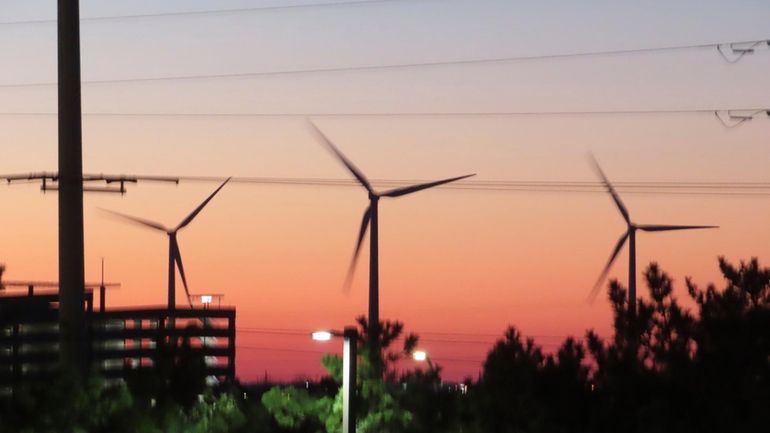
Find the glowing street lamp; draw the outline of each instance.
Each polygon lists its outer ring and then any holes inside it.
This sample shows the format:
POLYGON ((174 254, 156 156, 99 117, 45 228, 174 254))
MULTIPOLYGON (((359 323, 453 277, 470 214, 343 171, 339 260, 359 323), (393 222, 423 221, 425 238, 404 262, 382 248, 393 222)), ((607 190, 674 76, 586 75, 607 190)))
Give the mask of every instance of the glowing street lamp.
POLYGON ((333 336, 331 332, 327 331, 317 331, 312 333, 312 338, 313 340, 323 342, 330 341, 332 337, 333 336))
POLYGON ((345 327, 343 331, 317 331, 312 333, 312 340, 324 342, 330 341, 332 337, 343 337, 343 412, 342 429, 343 433, 355 433, 355 407, 354 402, 356 378, 358 330, 354 327, 345 327))
POLYGON ((198 294, 191 294, 187 297, 191 308, 195 308, 196 305, 200 305, 204 309, 209 309, 216 302, 219 308, 221 307, 221 303, 224 296, 223 294, 209 293, 202 293, 198 294))
POLYGON ((415 361, 420 362, 427 362, 429 368, 432 372, 434 370, 434 366, 431 360, 426 351, 422 350, 417 350, 413 352, 412 356, 415 361))

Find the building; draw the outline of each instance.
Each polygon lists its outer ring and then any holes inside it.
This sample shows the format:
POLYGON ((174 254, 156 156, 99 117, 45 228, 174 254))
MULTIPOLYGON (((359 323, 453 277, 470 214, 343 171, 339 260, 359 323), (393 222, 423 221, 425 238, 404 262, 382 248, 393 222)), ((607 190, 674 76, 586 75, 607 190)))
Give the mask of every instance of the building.
MULTIPOLYGON (((106 309, 93 310, 93 289, 87 288, 85 295, 85 302, 88 358, 93 368, 108 380, 120 380, 137 370, 150 369, 160 357, 179 357, 183 352, 185 356, 199 356, 205 360, 205 373, 210 381, 224 381, 235 379, 235 309, 208 305, 170 310, 166 307, 106 309)), ((7 394, 18 384, 47 378, 54 374, 58 359, 59 336, 58 331, 58 293, 49 289, 56 284, 30 282, 24 290, 17 290, 21 284, 8 285, 0 291, 0 391, 7 394)))

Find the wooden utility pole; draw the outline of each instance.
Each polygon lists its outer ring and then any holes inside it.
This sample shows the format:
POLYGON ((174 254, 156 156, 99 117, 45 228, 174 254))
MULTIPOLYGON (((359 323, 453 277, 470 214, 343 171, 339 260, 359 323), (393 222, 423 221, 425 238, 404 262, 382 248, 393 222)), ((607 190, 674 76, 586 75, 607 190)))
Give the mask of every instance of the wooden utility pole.
POLYGON ((59 220, 59 291, 60 363, 65 373, 79 376, 85 374, 87 363, 86 329, 84 307, 84 239, 83 216, 82 154, 81 99, 79 9, 79 0, 58 0, 58 152, 59 192, 58 200, 59 220))

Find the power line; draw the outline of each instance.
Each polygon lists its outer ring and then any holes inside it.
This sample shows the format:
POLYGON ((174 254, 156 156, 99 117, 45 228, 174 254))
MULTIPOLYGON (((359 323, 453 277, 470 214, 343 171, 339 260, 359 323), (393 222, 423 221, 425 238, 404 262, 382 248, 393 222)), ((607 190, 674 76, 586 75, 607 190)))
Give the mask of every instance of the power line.
MULTIPOLYGON (((214 79, 247 78, 269 76, 368 71, 383 70, 392 70, 431 67, 456 66, 482 64, 495 64, 522 61, 528 61, 585 57, 606 56, 701 49, 718 49, 722 46, 727 45, 731 46, 748 44, 755 45, 763 43, 770 45, 770 39, 766 40, 758 40, 717 43, 711 43, 611 50, 520 56, 511 56, 487 58, 446 60, 369 65, 276 70, 272 71, 257 71, 211 74, 200 74, 106 79, 84 80, 82 84, 111 84, 134 83, 168 81, 214 79)), ((0 88, 13 88, 55 86, 57 82, 39 82, 31 83, 0 84, 0 88)))
MULTIPOLYGON (((350 6, 355 6, 386 3, 403 2, 408 0, 349 0, 347 1, 335 1, 319 3, 304 3, 288 5, 224 9, 212 9, 193 11, 186 11, 166 12, 139 14, 116 15, 108 16, 83 17, 79 20, 82 22, 114 21, 117 20, 140 19, 164 17, 185 16, 223 15, 278 10, 316 8, 350 6)), ((33 19, 31 20, 5 21, 0 21, 0 25, 54 24, 58 21, 55 19, 33 19)))
MULTIPOLYGON (((484 333, 416 331, 415 333, 420 336, 420 341, 427 343, 470 344, 476 344, 488 346, 493 346, 504 337, 500 334, 488 334, 484 333), (446 338, 450 336, 477 337, 494 337, 494 340, 475 340, 446 338), (444 338, 421 337, 425 335, 433 335, 444 336, 444 338)), ((261 328, 239 327, 236 332, 244 333, 307 337, 312 331, 293 328, 261 328)), ((265 346, 237 345, 238 349, 265 351, 272 352, 283 352, 321 355, 333 352, 320 350, 285 348, 265 346)), ((435 357, 430 358, 437 362, 443 362, 474 363, 478 364, 486 362, 482 359, 469 359, 446 357, 435 357)), ((552 338, 563 339, 570 337, 566 335, 527 335, 523 338, 546 339, 552 338)), ((539 341, 535 345, 545 348, 553 348, 561 346, 562 342, 545 342, 539 341)))
MULTIPOLYGON (((502 336, 497 337, 495 340, 482 340, 460 339, 423 337, 421 333, 417 333, 420 337, 420 342, 433 343, 441 343, 457 345, 476 345, 493 346, 502 336)), ((264 332, 243 330, 239 330, 236 332, 243 334, 279 335, 283 337, 295 337, 307 339, 309 334, 304 333, 300 334, 295 333, 275 332, 264 332)), ((562 342, 551 342, 538 342, 538 345, 550 347, 560 346, 562 342)), ((546 336, 527 336, 529 337, 538 339, 547 338, 546 336)), ((403 340, 402 336, 399 340, 403 340)))
MULTIPOLYGON (((770 181, 765 182, 761 181, 617 181, 612 184, 618 188, 726 188, 766 189, 770 187, 770 181)), ((605 191, 605 186, 601 182, 593 181, 565 181, 483 180, 464 180, 459 185, 464 185, 482 187, 486 186, 495 187, 570 187, 593 188, 605 191)), ((358 186, 354 179, 337 178, 309 178, 289 177, 285 178, 273 177, 232 177, 231 182, 252 183, 298 184, 317 185, 344 186, 358 186)), ((399 187, 427 181, 423 179, 374 179, 369 181, 374 185, 380 187, 399 187)), ((167 177, 171 180, 214 182, 220 182, 226 178, 211 176, 181 176, 179 177, 167 177)), ((155 179, 163 179, 163 177, 155 176, 146 176, 155 179)), ((445 188, 450 188, 450 185, 441 185, 445 188)))
MULTIPOLYGON (((311 350, 286 348, 280 348, 265 346, 259 346, 237 345, 236 349, 275 352, 302 353, 304 354, 321 355, 333 353, 329 351, 311 350)), ((483 363, 485 361, 481 359, 475 359, 443 357, 436 357, 438 358, 431 357, 431 360, 441 362, 479 363, 483 363)))
MULTIPOLYGON (((640 115, 669 115, 702 114, 712 115, 722 112, 751 112, 753 117, 765 112, 770 117, 770 108, 707 108, 705 109, 675 109, 583 110, 553 111, 504 111, 412 112, 405 111, 397 112, 328 112, 324 113, 312 112, 287 112, 279 113, 257 112, 84 112, 83 116, 104 117, 192 117, 251 118, 260 117, 267 118, 313 118, 346 117, 372 118, 383 117, 498 117, 520 116, 524 117, 549 116, 640 115)), ((23 111, 6 111, 0 112, 0 116, 57 116, 57 112, 23 111)))
MULTIPOLYGON (((505 336, 502 332, 497 334, 458 332, 437 332, 423 331, 418 333, 420 335, 428 335, 449 336, 472 337, 489 337, 497 339, 501 339, 505 336)), ((564 339, 570 337, 570 335, 554 335, 527 335, 524 337, 541 338, 547 338, 564 339)))
MULTIPOLYGON (((770 182, 728 181, 623 181, 615 183, 616 188, 625 194, 683 196, 770 197, 770 182)), ((606 194, 606 189, 602 183, 590 181, 519 181, 491 180, 489 181, 464 181, 457 184, 449 184, 438 187, 444 190, 479 192, 542 193, 606 194)), ((247 177, 232 177, 230 182, 251 185, 286 186, 337 188, 351 188, 359 186, 353 179, 309 178, 247 177)), ((155 181, 184 182, 221 182, 225 178, 213 176, 142 176, 131 176, 155 181)), ((387 180, 372 180, 372 184, 381 188, 393 188, 421 183, 426 181, 411 179, 387 180)), ((0 180, 4 179, 9 180, 18 179, 20 175, 0 175, 0 180)))
MULTIPOLYGON (((496 341, 504 337, 503 333, 495 334, 485 333, 452 332, 418 331, 413 332, 421 337, 419 338, 424 341, 461 342, 486 343, 492 344, 496 341), (450 336, 471 337, 488 337, 496 339, 492 341, 486 340, 470 340, 464 339, 458 340, 445 338, 450 336), (428 340, 422 337, 424 335, 442 336, 444 339, 435 339, 428 337, 428 340)), ((310 336, 312 330, 307 330, 292 328, 266 328, 238 327, 237 331, 240 332, 260 334, 290 335, 305 336, 310 336)), ((528 335, 524 336, 540 339, 564 339, 569 337, 569 335, 551 335, 528 335)))
MULTIPOLYGON (((770 196, 770 182, 688 182, 666 181, 638 182, 615 182, 615 188, 627 194, 638 194, 710 196, 770 196)), ((605 187, 601 182, 579 181, 463 181, 457 184, 449 184, 438 187, 447 190, 514 192, 579 193, 607 194, 605 187)), ((353 180, 345 179, 232 177, 231 182, 236 183, 274 185, 332 187, 355 187, 359 185, 353 180)), ((372 184, 378 187, 400 187, 425 182, 425 180, 372 180, 372 184)), ((175 179, 183 181, 221 182, 223 178, 200 176, 183 176, 175 179)))
POLYGON ((280 348, 264 346, 256 346, 240 345, 236 345, 236 349, 258 350, 262 351, 285 352, 296 353, 321 354, 331 353, 327 351, 313 350, 298 349, 284 348, 280 348))

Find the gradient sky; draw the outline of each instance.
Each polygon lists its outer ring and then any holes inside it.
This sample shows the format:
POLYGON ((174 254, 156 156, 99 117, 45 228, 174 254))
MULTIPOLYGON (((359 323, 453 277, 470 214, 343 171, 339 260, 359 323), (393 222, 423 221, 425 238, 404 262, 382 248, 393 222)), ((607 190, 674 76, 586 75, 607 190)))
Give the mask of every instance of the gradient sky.
MULTIPOLYGON (((551 54, 696 44, 769 38, 770 1, 541 2, 405 0, 380 3, 187 16, 85 21, 82 25, 82 73, 85 80, 227 73, 551 54)), ((438 190, 380 203, 381 317, 400 320, 424 338, 423 344, 452 380, 476 374, 492 340, 512 323, 550 349, 565 335, 582 336, 586 328, 608 333, 611 313, 604 298, 589 306, 586 296, 624 226, 609 197, 603 194, 525 193, 438 190)), ((85 113, 239 112, 281 113, 697 109, 770 106, 770 52, 765 48, 735 64, 726 64, 713 49, 393 70, 260 77, 85 85, 82 92, 85 113)), ((651 115, 444 117, 320 117, 316 122, 371 179, 431 179, 478 172, 478 180, 596 180, 584 156, 593 150, 612 181, 770 181, 770 121, 761 118, 729 130, 708 114, 651 115)), ((319 347, 299 332, 266 335, 265 328, 282 331, 344 326, 366 310, 367 255, 365 250, 351 293, 340 290, 367 198, 362 189, 233 185, 228 186, 178 238, 192 292, 224 292, 226 304, 238 306, 238 375, 245 380, 320 375, 319 347)), ((83 119, 85 172, 186 175, 348 178, 346 170, 308 133, 304 119, 277 117, 204 117, 87 116, 83 119)), ((700 284, 719 280, 716 258, 722 254, 732 260, 770 257, 770 197, 624 195, 633 219, 642 223, 719 224, 721 230, 639 235, 637 245, 639 268, 656 259, 675 278, 677 296, 686 297, 682 282, 689 274, 700 284)), ((109 306, 165 303, 167 245, 164 236, 106 218, 99 206, 175 225, 216 186, 209 183, 184 183, 178 186, 145 183, 130 188, 126 197, 88 194, 85 199, 86 273, 89 280, 99 280, 99 257, 106 257, 107 279, 123 284, 108 297, 109 306)), ((0 261, 8 265, 6 279, 57 279, 56 194, 41 194, 36 185, 0 186, 0 261)), ((55 23, 0 24, 0 84, 51 82, 56 80, 55 23)), ((4 115, 0 115, 0 174, 56 169, 56 116, 4 115)), ((288 1, 93 1, 82 1, 82 17, 283 5, 288 1)), ((0 113, 53 112, 56 108, 56 87, 0 87, 0 113)), ((55 1, 2 0, 0 22, 55 18, 55 1)), ((611 273, 626 282, 625 251, 611 273)))

